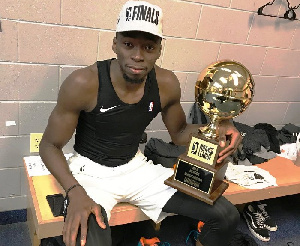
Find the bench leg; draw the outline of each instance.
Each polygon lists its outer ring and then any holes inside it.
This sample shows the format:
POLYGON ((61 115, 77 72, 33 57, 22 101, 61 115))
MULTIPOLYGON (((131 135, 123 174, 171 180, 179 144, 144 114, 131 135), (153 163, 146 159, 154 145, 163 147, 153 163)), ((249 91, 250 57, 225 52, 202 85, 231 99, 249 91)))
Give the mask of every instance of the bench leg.
POLYGON ((41 241, 37 236, 35 228, 34 223, 32 216, 31 211, 30 209, 27 209, 27 223, 28 227, 31 240, 32 246, 40 246, 41 242, 41 241))
POLYGON ((40 246, 41 244, 41 240, 39 239, 38 238, 36 234, 36 232, 33 236, 32 241, 32 246, 40 246))

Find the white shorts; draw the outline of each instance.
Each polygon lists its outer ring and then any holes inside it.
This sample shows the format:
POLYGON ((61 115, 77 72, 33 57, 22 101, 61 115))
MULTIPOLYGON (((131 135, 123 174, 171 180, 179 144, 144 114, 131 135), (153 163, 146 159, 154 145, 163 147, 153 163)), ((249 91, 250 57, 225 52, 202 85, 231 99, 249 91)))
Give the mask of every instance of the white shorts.
POLYGON ((151 219, 158 224, 160 222, 170 214, 161 211, 162 209, 167 202, 177 190, 170 187, 164 184, 164 181, 173 174, 173 169, 164 167, 160 165, 154 165, 152 161, 148 161, 141 151, 138 151, 135 157, 126 164, 116 167, 107 167, 94 162, 87 158, 82 156, 77 153, 68 160, 70 170, 77 181, 81 184, 88 194, 96 203, 101 205, 105 209, 109 221, 112 209, 118 202, 128 202, 137 206, 151 219))

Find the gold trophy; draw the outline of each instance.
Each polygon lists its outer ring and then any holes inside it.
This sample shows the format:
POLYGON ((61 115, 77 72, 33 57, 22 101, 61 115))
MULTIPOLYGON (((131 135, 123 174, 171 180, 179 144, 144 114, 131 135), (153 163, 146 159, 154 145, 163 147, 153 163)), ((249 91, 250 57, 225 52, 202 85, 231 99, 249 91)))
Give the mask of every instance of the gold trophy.
POLYGON ((251 74, 247 68, 240 63, 229 60, 222 60, 214 63, 206 67, 200 74, 196 83, 195 90, 195 99, 199 108, 210 118, 210 123, 204 127, 200 127, 198 133, 191 136, 190 142, 186 152, 178 157, 178 161, 175 167, 174 175, 165 181, 166 184, 178 190, 203 201, 211 205, 219 198, 228 187, 228 183, 224 181, 225 173, 229 162, 225 160, 221 163, 217 163, 219 152, 223 149, 219 146, 218 135, 218 126, 220 121, 234 118, 244 112, 252 101, 254 94, 254 81, 251 74))

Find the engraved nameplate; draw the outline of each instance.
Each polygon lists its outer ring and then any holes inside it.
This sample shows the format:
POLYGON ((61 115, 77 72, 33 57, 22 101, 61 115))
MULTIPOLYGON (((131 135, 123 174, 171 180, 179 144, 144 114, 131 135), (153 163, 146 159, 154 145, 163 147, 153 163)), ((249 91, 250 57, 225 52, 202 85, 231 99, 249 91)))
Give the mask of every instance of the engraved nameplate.
POLYGON ((210 192, 212 182, 214 177, 214 173, 203 168, 193 164, 180 159, 179 159, 174 177, 174 179, 182 183, 198 190, 200 190, 206 193, 210 192))

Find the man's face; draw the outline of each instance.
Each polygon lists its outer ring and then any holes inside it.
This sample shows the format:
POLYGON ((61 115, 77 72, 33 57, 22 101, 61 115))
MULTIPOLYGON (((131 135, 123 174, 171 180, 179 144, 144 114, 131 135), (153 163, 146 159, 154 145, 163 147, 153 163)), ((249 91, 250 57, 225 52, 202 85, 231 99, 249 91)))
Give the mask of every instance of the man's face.
POLYGON ((153 67, 157 59, 159 58, 161 50, 161 39, 142 32, 128 32, 124 34, 118 33, 116 37, 113 42, 113 49, 117 56, 119 65, 122 72, 125 80, 132 83, 140 83, 144 81, 147 75, 153 67))

